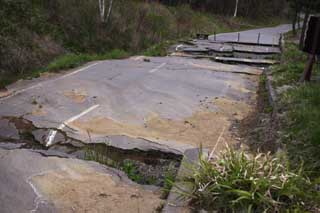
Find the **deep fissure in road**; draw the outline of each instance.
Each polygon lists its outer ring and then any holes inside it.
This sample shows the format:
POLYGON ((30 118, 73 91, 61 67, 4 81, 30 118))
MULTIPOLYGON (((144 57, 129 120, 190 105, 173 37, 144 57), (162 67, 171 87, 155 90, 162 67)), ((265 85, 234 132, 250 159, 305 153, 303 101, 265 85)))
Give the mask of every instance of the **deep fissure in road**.
POLYGON ((7 126, 0 131, 0 147, 7 149, 29 149, 39 153, 47 157, 51 156, 55 157, 74 158, 91 161, 95 161, 101 164, 118 169, 126 173, 131 180, 140 184, 147 185, 153 185, 161 187, 168 187, 167 181, 174 181, 176 175, 179 168, 182 157, 183 156, 171 153, 165 153, 157 150, 143 151, 137 149, 125 150, 108 145, 108 141, 105 143, 100 143, 88 144, 68 137, 66 133, 60 130, 58 130, 57 136, 60 140, 50 147, 46 147, 44 141, 50 130, 45 128, 38 128, 34 126, 32 122, 23 118, 11 117, 4 117, 0 119, 1 126, 7 126))

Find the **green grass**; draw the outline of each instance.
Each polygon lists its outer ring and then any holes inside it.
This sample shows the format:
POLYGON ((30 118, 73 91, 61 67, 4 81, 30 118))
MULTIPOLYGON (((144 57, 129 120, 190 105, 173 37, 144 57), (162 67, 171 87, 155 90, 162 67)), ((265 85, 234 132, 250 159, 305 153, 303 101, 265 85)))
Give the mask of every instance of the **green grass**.
MULTIPOLYGON (((296 38, 289 32, 286 37, 287 41, 282 59, 282 63, 272 68, 272 72, 274 79, 274 86, 279 87, 285 85, 291 86, 292 88, 280 95, 279 107, 285 114, 280 119, 282 129, 279 129, 280 139, 285 146, 289 159, 293 165, 298 165, 302 162, 304 162, 307 174, 313 179, 320 177, 320 157, 318 153, 320 152, 320 83, 316 81, 309 83, 298 83, 307 61, 307 54, 300 51, 297 44, 290 42, 296 38)), ((313 71, 313 78, 319 75, 320 71, 319 65, 315 65, 313 71)))
POLYGON ((141 181, 143 178, 139 173, 137 169, 136 165, 135 165, 130 161, 125 161, 121 167, 121 170, 125 172, 131 180, 135 181, 136 182, 141 182, 141 181))
POLYGON ((93 61, 101 60, 116 59, 122 59, 128 57, 130 54, 122 50, 116 49, 104 54, 78 54, 72 53, 60 56, 55 59, 44 68, 30 71, 16 73, 10 72, 12 73, 7 73, 0 74, 0 89, 5 87, 10 84, 20 79, 30 79, 39 77, 41 73, 46 72, 56 72, 73 68, 80 66, 88 62, 93 61))
POLYGON ((189 165, 192 171, 181 179, 191 191, 186 191, 175 185, 178 191, 184 199, 188 200, 192 206, 209 211, 228 212, 303 212, 311 209, 319 197, 319 193, 315 191, 314 186, 307 178, 303 176, 303 168, 292 171, 288 165, 285 157, 276 158, 268 154, 258 154, 254 156, 247 155, 245 152, 235 151, 231 149, 227 149, 226 151, 221 153, 213 163, 200 155, 200 163, 196 166, 189 165))
POLYGON ((304 161, 309 172, 312 177, 320 177, 320 158, 319 154, 320 150, 320 83, 309 83, 300 85, 290 90, 281 97, 281 106, 287 108, 287 119, 284 121, 285 125, 283 140, 285 142, 288 149, 288 154, 293 162, 297 163, 304 161))
POLYGON ((279 86, 291 84, 298 82, 298 81, 302 74, 304 70, 305 64, 307 61, 307 54, 304 53, 299 50, 297 44, 292 43, 288 42, 290 43, 287 43, 282 58, 283 63, 280 64, 273 67, 272 72, 275 82, 276 86, 279 86))
POLYGON ((176 42, 173 41, 165 41, 158 44, 154 45, 150 47, 142 53, 144 54, 142 55, 149 56, 166 56, 168 53, 168 48, 176 42))
POLYGON ((128 53, 122 50, 113 50, 108 53, 102 54, 92 54, 94 55, 86 54, 69 54, 61 56, 57 58, 47 66, 44 70, 47 71, 58 71, 60 70, 73 68, 81 65, 87 62, 92 61, 102 60, 113 59, 120 59, 128 57, 129 55, 128 53))

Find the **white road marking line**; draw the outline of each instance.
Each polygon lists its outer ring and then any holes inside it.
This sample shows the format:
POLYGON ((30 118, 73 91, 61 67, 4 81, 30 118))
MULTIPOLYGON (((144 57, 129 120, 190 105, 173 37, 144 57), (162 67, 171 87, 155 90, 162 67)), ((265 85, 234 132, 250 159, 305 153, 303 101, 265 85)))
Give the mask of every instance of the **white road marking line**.
POLYGON ((57 130, 51 130, 49 133, 49 134, 46 141, 46 147, 49 147, 53 143, 58 130, 62 130, 64 128, 70 123, 78 119, 88 113, 99 107, 101 105, 95 105, 91 107, 77 115, 65 121, 60 125, 58 126, 57 130))
POLYGON ((30 87, 15 91, 12 92, 12 94, 2 98, 0 98, 0 101, 5 100, 17 95, 25 92, 32 89, 40 87, 45 83, 56 82, 54 81, 60 80, 73 75, 86 70, 102 62, 98 62, 93 64, 92 64, 77 70, 68 74, 62 76, 55 79, 49 80, 42 83, 42 82, 39 83, 30 87))
POLYGON ((179 51, 179 48, 184 46, 182 45, 184 44, 181 44, 176 47, 176 51, 179 51))
POLYGON ((36 196, 34 200, 34 202, 35 208, 29 211, 31 213, 37 212, 38 209, 40 204, 41 203, 45 202, 45 201, 43 197, 32 182, 32 178, 38 175, 41 175, 45 173, 40 173, 38 174, 37 174, 30 176, 26 179, 26 181, 30 186, 34 192, 36 196))
POLYGON ((153 73, 157 71, 166 65, 168 63, 162 63, 162 64, 155 68, 149 71, 149 73, 153 73))

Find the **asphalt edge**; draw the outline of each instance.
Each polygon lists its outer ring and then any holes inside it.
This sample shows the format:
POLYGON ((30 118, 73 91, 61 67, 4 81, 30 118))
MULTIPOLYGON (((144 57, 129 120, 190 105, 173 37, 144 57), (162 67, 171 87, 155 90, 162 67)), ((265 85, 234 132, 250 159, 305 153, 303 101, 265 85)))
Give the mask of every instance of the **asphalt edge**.
MULTIPOLYGON (((199 165, 199 162, 200 152, 202 156, 208 156, 209 154, 209 150, 205 149, 195 148, 193 149, 189 149, 184 152, 184 156, 181 163, 178 173, 176 177, 176 184, 178 184, 180 179, 188 173, 193 172, 188 168, 185 166, 187 165, 195 165, 195 166, 199 165)), ((180 195, 176 192, 175 191, 175 187, 172 187, 171 191, 170 192, 165 205, 162 211, 162 213, 169 213, 186 212, 190 212, 192 211, 189 206, 188 208, 188 203, 180 198, 180 195)), ((191 189, 186 186, 182 184, 178 185, 180 189, 181 188, 186 191, 190 191, 191 189)))

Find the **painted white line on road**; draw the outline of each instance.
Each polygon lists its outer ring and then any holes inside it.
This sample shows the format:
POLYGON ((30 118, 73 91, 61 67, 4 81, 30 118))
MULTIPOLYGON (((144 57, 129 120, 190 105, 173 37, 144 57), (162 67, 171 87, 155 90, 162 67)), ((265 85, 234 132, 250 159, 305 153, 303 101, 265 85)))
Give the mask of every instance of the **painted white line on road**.
POLYGON ((69 124, 83 116, 88 113, 99 107, 101 105, 95 105, 93 106, 79 114, 65 121, 60 125, 57 128, 57 130, 51 130, 49 133, 49 134, 46 141, 46 145, 47 147, 51 146, 54 141, 56 135, 58 130, 62 130, 64 128, 69 124))
POLYGON ((45 83, 56 82, 54 81, 60 80, 73 75, 86 70, 92 67, 97 65, 98 64, 102 62, 98 62, 93 64, 92 64, 77 70, 68 74, 62 76, 55 79, 50 80, 43 82, 41 82, 30 87, 25 88, 20 90, 14 91, 13 91, 11 95, 6 96, 2 98, 0 98, 0 101, 8 99, 19 94, 23 93, 32 89, 40 87, 45 83))
POLYGON ((34 202, 35 208, 29 211, 31 213, 37 212, 40 204, 41 203, 45 202, 45 199, 44 201, 43 197, 32 182, 32 178, 38 175, 41 175, 42 173, 38 174, 36 174, 28 177, 26 180, 27 183, 29 184, 36 196, 34 200, 34 202))
POLYGON ((149 71, 149 73, 153 73, 157 71, 166 65, 168 63, 162 63, 162 64, 155 68, 149 71))

